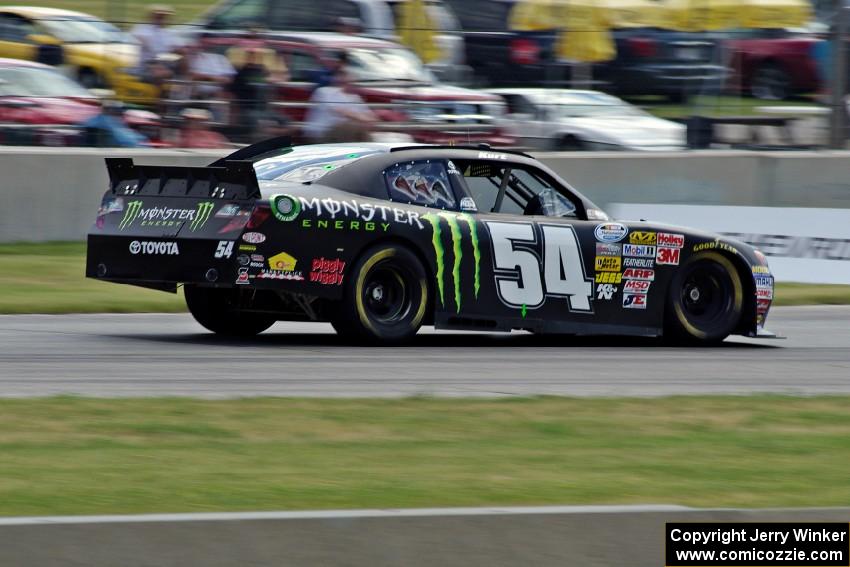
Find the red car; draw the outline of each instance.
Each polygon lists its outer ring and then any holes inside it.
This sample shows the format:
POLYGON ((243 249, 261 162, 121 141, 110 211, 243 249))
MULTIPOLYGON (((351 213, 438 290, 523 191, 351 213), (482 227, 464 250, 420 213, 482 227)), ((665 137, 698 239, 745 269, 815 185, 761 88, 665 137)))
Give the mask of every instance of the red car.
POLYGON ((72 138, 77 135, 77 130, 62 128, 78 124, 100 113, 100 101, 84 88, 51 67, 33 62, 0 58, 0 144, 11 144, 66 145, 66 138, 72 138))
POLYGON ((748 93, 756 98, 768 100, 783 100, 796 94, 813 93, 818 91, 822 84, 815 57, 815 52, 823 40, 808 35, 798 34, 784 30, 741 30, 735 32, 733 38, 724 41, 725 53, 728 58, 731 73, 727 83, 727 89, 734 92, 748 93))
MULTIPOLYGON (((407 133, 417 142, 436 144, 470 143, 483 142, 495 146, 511 145, 515 140, 503 130, 498 118, 504 114, 504 104, 499 97, 478 91, 439 83, 417 56, 399 44, 384 40, 326 32, 306 32, 302 33, 269 33, 262 36, 263 45, 274 50, 284 58, 290 73, 290 82, 279 87, 274 100, 290 103, 307 102, 323 78, 327 78, 339 52, 346 52, 348 59, 348 70, 354 81, 355 91, 366 103, 390 106, 377 113, 384 122, 398 122, 400 127, 391 131, 407 133)), ((223 53, 243 40, 240 36, 224 35, 205 36, 200 42, 203 49, 223 53)), ((302 121, 307 109, 303 107, 289 107, 283 111, 294 121, 302 121)))

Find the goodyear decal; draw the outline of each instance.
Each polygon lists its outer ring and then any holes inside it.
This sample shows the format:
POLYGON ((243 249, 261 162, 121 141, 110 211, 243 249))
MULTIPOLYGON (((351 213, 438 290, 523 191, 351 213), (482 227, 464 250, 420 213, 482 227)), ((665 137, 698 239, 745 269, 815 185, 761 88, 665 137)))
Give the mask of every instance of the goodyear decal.
POLYGON ((443 236, 442 221, 445 221, 452 242, 451 246, 453 257, 451 273, 456 311, 460 312, 462 304, 462 292, 461 269, 463 262, 464 239, 460 223, 465 223, 469 229, 474 265, 474 279, 473 284, 474 296, 477 300, 480 289, 480 264, 481 256, 476 221, 470 215, 442 212, 425 214, 421 217, 432 226, 432 242, 436 259, 436 275, 437 285, 441 306, 445 308, 445 289, 446 253, 443 243, 443 236))

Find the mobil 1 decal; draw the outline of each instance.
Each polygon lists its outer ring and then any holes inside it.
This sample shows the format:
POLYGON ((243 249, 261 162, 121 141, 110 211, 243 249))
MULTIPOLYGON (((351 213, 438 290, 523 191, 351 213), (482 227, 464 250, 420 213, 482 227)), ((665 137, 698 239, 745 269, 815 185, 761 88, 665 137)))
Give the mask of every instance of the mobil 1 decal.
POLYGON ((547 298, 565 298, 569 311, 592 313, 591 298, 593 291, 593 279, 587 276, 581 250, 574 228, 568 225, 540 224, 509 222, 484 221, 490 235, 493 256, 495 283, 499 298, 508 307, 520 309, 523 319, 529 310, 541 307, 547 298))

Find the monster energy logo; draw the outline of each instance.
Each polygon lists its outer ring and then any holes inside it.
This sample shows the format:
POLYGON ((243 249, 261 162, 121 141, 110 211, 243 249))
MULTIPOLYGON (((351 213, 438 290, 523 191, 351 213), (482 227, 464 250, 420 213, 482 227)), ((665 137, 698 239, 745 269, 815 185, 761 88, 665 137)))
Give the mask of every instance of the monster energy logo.
POLYGON ((136 221, 140 220, 140 226, 170 227, 188 221, 190 222, 190 230, 194 232, 204 227, 211 216, 214 208, 214 202, 204 202, 198 203, 195 209, 188 209, 164 207, 153 207, 143 208, 143 201, 137 200, 128 203, 122 219, 119 224, 119 230, 124 230, 133 226, 136 221))
POLYGON ((442 239, 441 219, 445 219, 448 226, 452 242, 453 264, 451 270, 456 311, 460 312, 462 303, 461 282, 461 268, 463 257, 463 237, 459 221, 465 222, 469 226, 474 260, 474 295, 477 300, 480 288, 480 250, 476 224, 474 218, 467 214, 454 214, 443 212, 437 214, 429 213, 421 217, 430 223, 433 229, 432 242, 436 258, 436 277, 439 296, 441 305, 445 308, 445 251, 442 239))

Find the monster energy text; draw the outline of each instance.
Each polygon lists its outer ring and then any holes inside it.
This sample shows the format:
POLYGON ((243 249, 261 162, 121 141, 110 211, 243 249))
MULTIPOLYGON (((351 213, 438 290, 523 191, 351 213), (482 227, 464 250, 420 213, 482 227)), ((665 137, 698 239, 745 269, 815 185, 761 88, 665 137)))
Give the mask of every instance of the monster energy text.
POLYGON ((197 204, 195 209, 174 208, 161 206, 144 207, 142 201, 136 200, 128 203, 122 219, 119 224, 119 230, 124 230, 131 227, 139 220, 139 226, 146 227, 169 227, 190 221, 189 229, 194 232, 202 228, 210 218, 214 207, 214 202, 201 202, 197 204))
POLYGON ((474 264, 474 297, 478 298, 480 287, 480 250, 476 222, 473 217, 467 214, 457 214, 442 212, 437 214, 429 213, 421 217, 430 223, 433 229, 432 242, 436 258, 436 277, 439 297, 441 305, 445 308, 445 250, 443 244, 443 232, 441 228, 441 219, 445 220, 447 224, 452 243, 453 262, 451 270, 456 310, 459 314, 462 302, 461 279, 461 269, 463 258, 463 246, 464 240, 459 221, 463 222, 469 226, 474 264))

